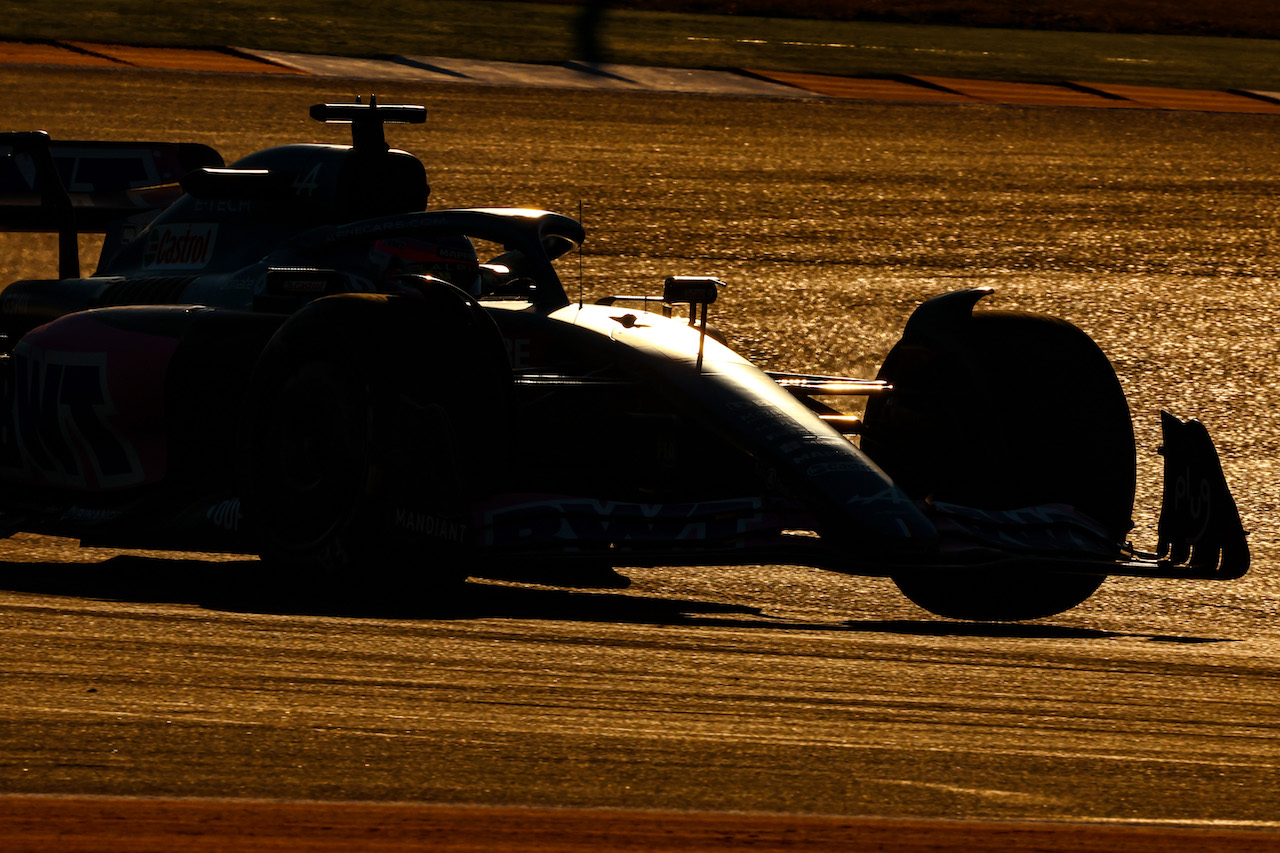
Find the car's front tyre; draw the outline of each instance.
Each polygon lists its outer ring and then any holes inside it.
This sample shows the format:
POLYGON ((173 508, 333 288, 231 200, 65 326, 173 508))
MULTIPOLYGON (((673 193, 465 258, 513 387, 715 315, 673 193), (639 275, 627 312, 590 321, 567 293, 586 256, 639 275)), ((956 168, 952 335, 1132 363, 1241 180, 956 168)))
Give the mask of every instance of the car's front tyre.
MULTIPOLYGON (((983 291, 954 293, 921 306, 884 362, 878 377, 892 383, 893 393, 869 400, 861 446, 912 497, 988 509, 1011 509, 1050 503, 1068 504, 1101 524, 1119 549, 1131 526, 1136 460, 1131 416, 1121 386, 1105 355, 1083 331, 1058 319, 1020 312, 970 310, 983 291)), ((1054 615, 1082 603, 1103 583, 1103 575, 1055 573, 1031 560, 1001 569, 959 569, 903 573, 893 578, 908 599, 935 614, 959 619, 1010 621, 1054 615)))

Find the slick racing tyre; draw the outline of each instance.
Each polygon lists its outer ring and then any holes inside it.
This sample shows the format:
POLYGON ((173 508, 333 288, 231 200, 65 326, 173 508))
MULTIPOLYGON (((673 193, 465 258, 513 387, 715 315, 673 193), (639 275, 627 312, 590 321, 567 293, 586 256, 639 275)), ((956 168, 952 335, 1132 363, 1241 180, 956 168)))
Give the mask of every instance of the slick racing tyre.
MULTIPOLYGON (((1059 319, 1017 312, 970 312, 982 292, 970 291, 939 298, 931 313, 923 305, 883 364, 879 377, 892 383, 892 393, 869 400, 861 448, 912 497, 987 509, 1010 509, 1052 503, 1068 504, 1101 524, 1118 547, 1129 533, 1135 489, 1135 443, 1128 405, 1114 371, 1097 345, 1081 330, 1059 319)), ((1055 573, 1029 562, 1003 569, 952 569, 895 575, 895 583, 912 602, 937 615, 968 620, 1022 620, 1058 614, 1084 601, 1102 584, 1103 575, 1055 573)))
POLYGON ((244 412, 241 490, 245 523, 279 588, 270 592, 303 600, 402 597, 406 591, 434 593, 466 579, 472 504, 491 483, 493 452, 506 432, 511 377, 500 333, 484 311, 459 289, 442 284, 418 296, 347 294, 317 300, 289 319, 264 350, 252 378, 244 412))

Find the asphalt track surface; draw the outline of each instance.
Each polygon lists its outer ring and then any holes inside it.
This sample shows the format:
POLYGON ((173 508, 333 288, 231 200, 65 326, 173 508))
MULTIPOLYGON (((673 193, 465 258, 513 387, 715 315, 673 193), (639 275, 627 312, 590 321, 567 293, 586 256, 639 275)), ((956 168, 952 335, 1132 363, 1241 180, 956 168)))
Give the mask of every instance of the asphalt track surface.
MULTIPOLYGON (((85 551, 65 541, 19 535, 3 543, 0 681, 0 848, 160 850, 294 847, 423 846, 445 849, 823 849, 974 850, 1276 849, 1280 844, 1280 629, 1276 629, 1277 367, 1276 121, 1271 116, 955 105, 929 106, 491 88, 397 83, 379 92, 431 106, 432 123, 393 140, 427 159, 437 206, 536 205, 571 211, 584 199, 591 239, 583 259, 585 295, 637 290, 674 272, 717 272, 731 283, 716 320, 740 349, 766 366, 851 374, 871 373, 913 306, 933 292, 984 283, 997 287, 999 304, 1066 316, 1093 334, 1113 358, 1135 411, 1144 455, 1137 536, 1149 537, 1155 489, 1153 415, 1159 407, 1204 418, 1218 440, 1254 546, 1255 571, 1237 584, 1112 581, 1080 608, 1051 619, 1007 627, 937 620, 908 605, 887 583, 778 566, 633 572, 626 591, 476 581, 456 602, 403 602, 327 614, 253 605, 253 561, 85 551)), ((361 81, 122 71, 0 69, 16 130, 43 127, 64 138, 175 138, 212 144, 230 157, 289 140, 341 141, 304 118, 307 104, 344 94, 361 81)), ((15 278, 51 264, 52 243, 19 234, 0 243, 0 259, 15 278)), ((593 447, 596 438, 566 430, 566 447, 593 447)))

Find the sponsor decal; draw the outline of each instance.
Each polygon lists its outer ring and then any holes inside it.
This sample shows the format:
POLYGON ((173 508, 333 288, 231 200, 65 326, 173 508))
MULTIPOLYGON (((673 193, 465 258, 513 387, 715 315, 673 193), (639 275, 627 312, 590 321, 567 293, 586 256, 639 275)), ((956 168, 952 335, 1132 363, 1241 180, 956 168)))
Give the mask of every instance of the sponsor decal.
POLYGON ((229 290, 235 290, 246 291, 251 290, 258 284, 259 277, 251 274, 239 275, 227 281, 225 286, 229 290))
POLYGON ((801 433, 803 429, 789 414, 776 408, 770 400, 731 401, 726 407, 733 413, 735 421, 745 430, 761 441, 772 444, 778 444, 801 433))
POLYGON ((0 468, 13 472, 12 476, 28 482, 90 490, 123 488, 157 481, 164 475, 167 443, 163 395, 164 381, 177 340, 156 335, 129 332, 102 322, 91 312, 66 316, 26 335, 9 358, 6 394, 7 409, 0 418, 0 468))
POLYGON ((525 370, 533 366, 534 362, 531 354, 532 342, 529 338, 505 338, 508 358, 513 370, 525 370))
POLYGON ((232 498, 220 502, 210 507, 206 512, 206 520, 215 527, 234 533, 239 531, 242 518, 240 498, 232 498))
POLYGON ((315 295, 325 293, 329 283, 328 279, 323 277, 297 277, 283 280, 280 284, 280 289, 286 293, 315 295))
POLYGON ((987 510, 942 503, 934 503, 934 521, 942 538, 940 544, 945 552, 959 552, 995 548, 1002 551, 1066 554, 1077 553, 1111 560, 1118 554, 1118 547, 1103 527, 1093 520, 1065 504, 1046 504, 1010 510, 987 510))
POLYGON ((460 544, 466 542, 467 528, 465 524, 426 513, 398 507, 395 510, 395 524, 396 528, 426 537, 460 544))
POLYGON ((77 524, 99 524, 112 522, 122 517, 124 513, 119 510, 92 508, 73 506, 63 515, 66 521, 77 524))
POLYGON ((79 353, 51 352, 20 345, 12 356, 14 404, 0 430, 0 467, 29 472, 38 482, 80 488, 109 488, 138 484, 146 478, 143 464, 130 441, 117 428, 119 412, 109 390, 107 353, 79 353))
POLYGON ((247 200, 223 199, 216 200, 197 200, 193 208, 197 213, 208 214, 236 215, 252 213, 255 207, 255 203, 247 200))
POLYGON ((322 170, 322 164, 318 163, 305 175, 296 177, 291 186, 296 196, 310 198, 314 196, 321 185, 320 175, 322 170))
POLYGON ((175 224, 157 226, 150 231, 143 259, 144 268, 152 270, 161 269, 199 269, 207 266, 212 257, 217 230, 217 224, 175 224))
POLYGON ((553 541, 638 541, 720 541, 775 528, 779 520, 763 511, 763 499, 755 497, 670 504, 646 504, 571 497, 550 496, 545 498, 531 498, 488 509, 482 514, 486 545, 506 545, 553 541))
POLYGON ((1213 500, 1212 485, 1208 479, 1195 476, 1192 467, 1189 463, 1179 471, 1174 480, 1173 495, 1173 511, 1185 513, 1191 522, 1199 525, 1195 533, 1186 538, 1192 542, 1198 542, 1205 534, 1212 516, 1213 500))
MULTIPOLYGON (((419 214, 393 219, 380 219, 354 223, 336 228, 324 235, 321 240, 328 243, 342 242, 365 235, 388 234, 400 231, 410 231, 423 225, 419 214)), ((305 187, 294 186, 301 193, 305 187)), ((312 171, 313 176, 317 170, 312 171)))
POLYGON ((850 473, 859 473, 866 470, 866 466, 857 461, 845 460, 830 462, 824 462, 811 465, 805 469, 805 476, 816 477, 829 474, 850 473))

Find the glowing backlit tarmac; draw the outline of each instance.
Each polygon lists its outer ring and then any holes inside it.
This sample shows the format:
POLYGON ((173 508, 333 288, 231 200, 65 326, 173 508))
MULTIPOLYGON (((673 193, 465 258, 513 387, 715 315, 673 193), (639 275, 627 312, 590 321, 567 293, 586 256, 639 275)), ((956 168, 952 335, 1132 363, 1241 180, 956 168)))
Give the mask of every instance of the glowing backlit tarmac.
MULTIPOLYGON (((586 297, 653 290, 671 273, 716 274, 730 283, 712 318, 737 348, 764 366, 837 375, 871 375, 912 308, 930 294, 981 284, 998 289, 990 305, 1059 314, 1088 330, 1112 357, 1135 412, 1141 461, 1137 541, 1150 543, 1158 494, 1157 411, 1201 417, 1217 439, 1256 554, 1254 571, 1234 584, 1113 580, 1075 611, 1024 625, 982 625, 935 619, 907 604, 887 582, 777 566, 634 572, 631 589, 596 591, 477 582, 456 602, 391 602, 382 610, 327 614, 248 606, 232 592, 261 570, 256 562, 156 555, 120 558, 25 534, 1 542, 0 787, 11 794, 103 796, 162 813, 155 823, 115 821, 113 837, 144 841, 147 827, 200 828, 223 850, 239 826, 220 799, 404 802, 573 812, 575 849, 607 849, 590 822, 595 810, 707 812, 713 825, 757 826, 742 812, 772 814, 771 833, 794 816, 853 815, 924 824, 923 836, 898 834, 942 850, 951 819, 999 824, 1028 849, 1176 849, 1161 832, 1263 830, 1253 850, 1277 843, 1275 792, 1280 789, 1280 477, 1276 473, 1280 426, 1280 239, 1275 116, 1149 109, 949 108, 836 98, 724 98, 583 89, 559 92, 553 112, 541 90, 390 81, 378 94, 429 103, 429 124, 397 128, 390 141, 427 159, 435 206, 527 205, 586 212, 590 237, 580 263, 586 297), (1135 846, 1120 846, 1097 828, 1123 830, 1135 846)), ((44 127, 58 138, 177 138, 214 145, 231 159, 280 141, 342 142, 345 130, 306 122, 306 107, 348 91, 348 80, 310 75, 173 74, 0 66, 10 130, 44 127)), ((0 263, 12 279, 49 275, 57 243, 20 233, 0 239, 0 263)), ((50 819, 47 802, 39 819, 11 824, 39 839, 75 831, 50 819)), ((345 824, 346 808, 308 807, 299 819, 345 824)), ((564 452, 590 440, 565 426, 564 452)), ((1063 399, 1064 418, 1088 400, 1063 399)))

